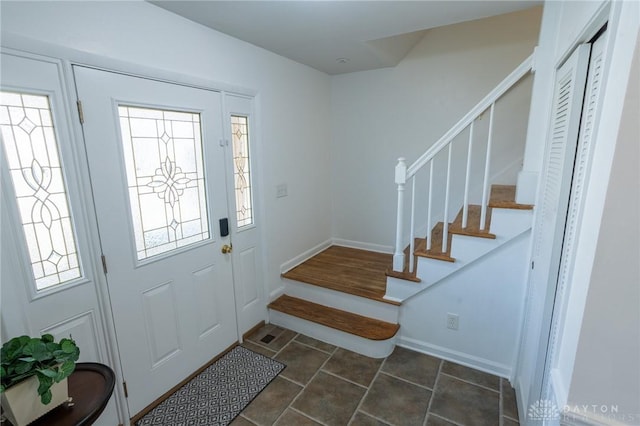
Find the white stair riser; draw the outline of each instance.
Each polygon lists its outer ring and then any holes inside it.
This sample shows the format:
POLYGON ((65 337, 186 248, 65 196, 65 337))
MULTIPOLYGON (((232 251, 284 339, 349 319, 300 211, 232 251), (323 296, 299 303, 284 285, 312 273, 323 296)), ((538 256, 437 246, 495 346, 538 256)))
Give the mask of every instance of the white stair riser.
POLYGON ((491 219, 490 232, 499 237, 509 239, 518 235, 532 226, 533 214, 533 210, 506 209, 504 208, 492 208, 491 219))
POLYGON ((454 272, 460 268, 460 262, 448 262, 419 256, 417 264, 417 275, 422 281, 420 284, 424 286, 429 286, 454 272))
POLYGON ((503 244, 506 240, 502 238, 491 239, 460 235, 453 235, 451 249, 451 256, 456 260, 455 264, 459 264, 460 267, 473 261, 503 244))
POLYGON ((286 328, 308 336, 324 342, 332 344, 372 358, 384 358, 392 353, 395 346, 396 337, 385 340, 370 340, 303 319, 270 309, 269 312, 269 320, 271 324, 286 328))
POLYGON ((397 324, 399 317, 399 306, 394 305, 329 289, 292 280, 284 279, 285 285, 285 294, 322 305, 387 322, 397 324))

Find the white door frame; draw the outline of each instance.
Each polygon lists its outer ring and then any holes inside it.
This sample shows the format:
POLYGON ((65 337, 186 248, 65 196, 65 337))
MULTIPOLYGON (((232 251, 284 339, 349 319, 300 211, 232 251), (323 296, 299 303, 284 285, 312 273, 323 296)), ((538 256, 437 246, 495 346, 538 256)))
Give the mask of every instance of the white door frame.
MULTIPOLYGON (((227 93, 252 98, 254 103, 254 115, 253 134, 260 134, 260 118, 259 97, 256 90, 220 82, 167 71, 118 60, 12 34, 6 34, 0 39, 2 49, 25 56, 33 55, 57 61, 61 64, 63 85, 68 88, 75 87, 72 66, 77 65, 91 67, 98 69, 207 90, 219 91, 223 96, 227 93)), ((70 131, 72 139, 82 145, 82 149, 73 153, 82 181, 78 185, 82 193, 81 197, 85 203, 84 207, 89 222, 86 227, 86 238, 89 242, 90 259, 86 259, 87 266, 96 271, 102 271, 101 252, 96 213, 92 202, 93 196, 90 184, 88 166, 84 152, 84 138, 81 124, 77 118, 78 114, 76 105, 77 93, 67 90, 66 113, 71 119, 70 131)), ((103 315, 103 323, 99 324, 105 331, 107 338, 106 344, 109 360, 116 374, 116 383, 114 394, 118 412, 118 423, 127 425, 131 416, 128 411, 123 389, 123 376, 107 284, 105 274, 97 273, 95 277, 96 291, 103 315)), ((264 218, 264 204, 262 195, 256 198, 256 210, 260 217, 264 218)), ((266 256, 263 252, 259 264, 266 277, 266 256)), ((255 167, 255 181, 262 181, 262 167, 255 167)), ((263 226, 258 236, 264 248, 265 231, 263 226)), ((262 294, 268 294, 267 283, 263 282, 262 294)), ((261 158, 261 149, 257 148, 256 157, 261 158)), ((238 330, 238 341, 242 341, 242 333, 238 330)))

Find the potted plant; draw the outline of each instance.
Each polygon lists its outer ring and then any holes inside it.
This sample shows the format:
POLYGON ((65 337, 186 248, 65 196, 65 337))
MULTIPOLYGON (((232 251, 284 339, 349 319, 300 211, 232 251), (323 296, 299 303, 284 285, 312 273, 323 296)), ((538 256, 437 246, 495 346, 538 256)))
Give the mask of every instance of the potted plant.
POLYGON ((80 351, 72 339, 63 338, 57 344, 51 334, 45 334, 38 338, 23 336, 14 338, 5 343, 0 350, 0 389, 2 406, 4 410, 4 415, 16 426, 26 425, 64 402, 68 400, 67 377, 75 370, 75 363, 78 359, 80 351))

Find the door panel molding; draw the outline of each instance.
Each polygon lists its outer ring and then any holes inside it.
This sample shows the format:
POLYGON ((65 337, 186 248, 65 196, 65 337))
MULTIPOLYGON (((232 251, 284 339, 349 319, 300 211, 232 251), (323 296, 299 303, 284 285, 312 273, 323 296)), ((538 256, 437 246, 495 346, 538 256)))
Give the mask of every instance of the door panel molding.
POLYGON ((70 336, 81 341, 93 343, 90 347, 91 350, 87 356, 87 344, 83 345, 82 350, 82 355, 88 357, 88 359, 101 359, 98 339, 99 335, 95 310, 91 310, 73 316, 45 328, 41 329, 40 334, 48 333, 53 335, 56 340, 60 340, 61 338, 70 336))

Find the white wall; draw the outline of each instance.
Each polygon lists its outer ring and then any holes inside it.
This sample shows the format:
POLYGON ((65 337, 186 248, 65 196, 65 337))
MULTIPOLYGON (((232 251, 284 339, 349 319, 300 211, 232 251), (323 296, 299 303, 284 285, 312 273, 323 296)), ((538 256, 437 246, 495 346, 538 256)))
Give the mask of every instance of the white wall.
POLYGON ((462 269, 407 301, 403 302, 401 313, 400 344, 421 351, 509 378, 513 370, 522 317, 525 290, 524 279, 527 264, 522 260, 526 257, 530 233, 526 232, 478 261, 462 269), (454 331, 447 328, 447 313, 459 314, 459 330, 454 331))
POLYGON ((264 210, 261 224, 265 233, 268 292, 280 285, 279 264, 331 237, 330 209, 331 203, 329 180, 330 160, 329 77, 325 74, 199 25, 145 2, 3 2, 1 6, 1 25, 4 45, 10 35, 17 35, 160 70, 223 83, 257 93, 258 129, 254 134, 259 137, 258 184, 263 193, 264 210), (276 199, 276 186, 281 183, 288 183, 288 197, 276 199))
MULTIPOLYGON (((528 10, 430 30, 399 65, 392 68, 334 76, 331 85, 332 148, 333 235, 338 238, 391 246, 394 240, 397 191, 393 179, 394 168, 398 157, 405 156, 410 164, 441 136, 531 53, 538 37, 541 8, 528 10)), ((526 130, 530 85, 524 84, 497 106, 497 120, 505 119, 507 111, 512 113, 506 128, 496 124, 496 153, 491 174, 496 174, 522 155, 526 130)), ((454 150, 456 159, 466 159, 466 145, 459 144, 460 149, 454 150)), ((504 178, 515 184, 515 174, 512 168, 504 178)), ((454 217, 461 205, 451 205, 454 217)), ((488 120, 486 116, 478 125, 485 128, 488 120)), ((483 152, 476 139, 476 153, 483 152)), ((515 171, 521 166, 516 160, 515 171)))
POLYGON ((601 226, 582 324, 568 402, 570 407, 597 404, 597 409, 580 410, 579 415, 613 415, 613 419, 629 424, 640 424, 640 267, 637 262, 640 257, 640 192, 637 187, 640 180, 640 128, 638 124, 640 111, 640 39, 637 44, 618 137, 606 199, 606 206, 616 206, 620 208, 606 208, 603 214, 601 226), (613 406, 617 408, 617 413, 601 413, 603 404, 610 412, 613 406))

